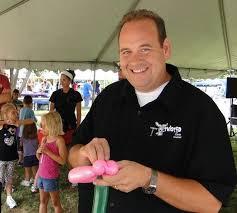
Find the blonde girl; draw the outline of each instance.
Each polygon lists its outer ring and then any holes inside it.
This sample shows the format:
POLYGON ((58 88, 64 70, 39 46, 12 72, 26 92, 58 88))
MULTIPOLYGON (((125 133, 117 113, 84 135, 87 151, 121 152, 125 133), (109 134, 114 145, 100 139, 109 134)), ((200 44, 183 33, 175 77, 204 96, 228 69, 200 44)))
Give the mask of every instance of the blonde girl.
POLYGON ((38 178, 37 182, 40 193, 40 202, 39 213, 46 213, 48 203, 50 197, 54 208, 55 212, 59 213, 62 212, 62 208, 60 200, 59 191, 59 175, 60 177, 59 165, 63 165, 66 163, 67 155, 67 151, 64 139, 59 135, 63 134, 62 120, 58 112, 50 112, 42 116, 41 121, 42 130, 45 137, 43 137, 41 144, 37 151, 37 157, 39 160, 38 178))
POLYGON ((30 119, 24 120, 18 120, 18 113, 16 107, 12 103, 8 103, 3 105, 1 109, 1 113, 3 118, 4 119, 0 121, 1 128, 0 129, 0 182, 4 184, 6 189, 7 196, 6 203, 7 204, 9 208, 13 208, 17 206, 17 205, 11 194, 12 192, 12 188, 14 172, 15 162, 18 158, 17 147, 16 132, 17 126, 18 126, 22 124, 29 124, 34 122, 30 119))

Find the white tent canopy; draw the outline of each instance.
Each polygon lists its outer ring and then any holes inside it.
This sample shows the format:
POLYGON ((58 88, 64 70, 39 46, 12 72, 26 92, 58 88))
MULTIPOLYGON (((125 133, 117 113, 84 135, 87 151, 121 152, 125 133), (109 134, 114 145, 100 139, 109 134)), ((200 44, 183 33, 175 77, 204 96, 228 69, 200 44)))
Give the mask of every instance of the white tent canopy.
POLYGON ((231 0, 160 0, 158 1, 152 0, 43 0, 10 0, 6 1, 0 1, 0 24, 1 28, 0 41, 0 68, 18 68, 59 70, 67 68, 85 70, 89 68, 93 70, 100 68, 104 70, 114 70, 114 62, 118 61, 117 38, 117 27, 122 16, 129 10, 143 8, 150 9, 159 13, 164 19, 166 23, 167 33, 173 44, 173 55, 170 62, 181 68, 183 76, 194 76, 203 74, 212 76, 227 70, 237 69, 237 41, 236 37, 237 33, 237 0, 231 0))
MULTIPOLYGON (((95 78, 95 80, 102 80, 113 81, 117 81, 118 79, 118 74, 113 72, 114 71, 108 71, 106 72, 100 69, 94 71, 96 71, 95 78)), ((75 80, 93 80, 94 78, 94 72, 88 69, 88 70, 83 71, 79 70, 75 70, 75 75, 76 73, 75 80)))

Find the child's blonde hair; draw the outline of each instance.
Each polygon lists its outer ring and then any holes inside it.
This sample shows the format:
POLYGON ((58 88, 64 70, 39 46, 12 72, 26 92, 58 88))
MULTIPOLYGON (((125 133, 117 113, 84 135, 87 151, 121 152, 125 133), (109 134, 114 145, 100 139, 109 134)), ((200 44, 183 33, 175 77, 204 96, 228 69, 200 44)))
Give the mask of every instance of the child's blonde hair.
POLYGON ((51 136, 55 136, 62 135, 64 134, 63 129, 62 121, 61 117, 59 113, 55 111, 56 112, 50 112, 46 114, 42 115, 41 120, 45 122, 45 127, 48 131, 48 135, 51 136))
POLYGON ((16 108, 14 104, 10 103, 8 103, 4 104, 1 108, 1 115, 3 119, 6 119, 8 115, 9 111, 14 110, 16 110, 16 108))

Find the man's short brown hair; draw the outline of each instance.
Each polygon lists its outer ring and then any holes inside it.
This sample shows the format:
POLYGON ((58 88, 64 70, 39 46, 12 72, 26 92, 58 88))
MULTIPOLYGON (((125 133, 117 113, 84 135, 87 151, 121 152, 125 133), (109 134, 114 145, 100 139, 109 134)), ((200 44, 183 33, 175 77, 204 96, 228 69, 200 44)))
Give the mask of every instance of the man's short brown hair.
POLYGON ((163 19, 157 14, 149 10, 143 9, 139 9, 141 10, 137 10, 131 11, 124 15, 120 23, 118 34, 120 37, 120 34, 121 30, 125 23, 132 21, 134 21, 146 19, 150 19, 154 21, 156 25, 159 36, 158 39, 162 47, 164 41, 167 36, 166 34, 165 23, 163 19))

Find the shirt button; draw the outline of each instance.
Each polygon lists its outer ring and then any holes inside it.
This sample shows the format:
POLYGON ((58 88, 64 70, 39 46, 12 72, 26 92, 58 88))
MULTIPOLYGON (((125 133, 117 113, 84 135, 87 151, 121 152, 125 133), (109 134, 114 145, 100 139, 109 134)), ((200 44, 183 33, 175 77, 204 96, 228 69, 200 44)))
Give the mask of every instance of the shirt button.
POLYGON ((109 206, 112 207, 116 206, 115 205, 115 203, 114 202, 110 202, 109 206))
POLYGON ((140 116, 141 115, 141 111, 139 110, 138 109, 137 115, 140 116))

